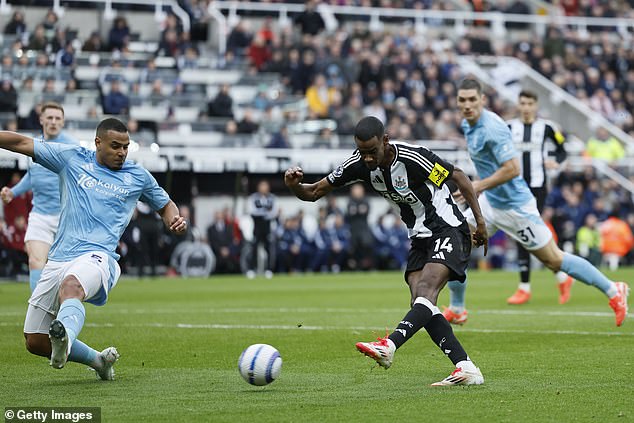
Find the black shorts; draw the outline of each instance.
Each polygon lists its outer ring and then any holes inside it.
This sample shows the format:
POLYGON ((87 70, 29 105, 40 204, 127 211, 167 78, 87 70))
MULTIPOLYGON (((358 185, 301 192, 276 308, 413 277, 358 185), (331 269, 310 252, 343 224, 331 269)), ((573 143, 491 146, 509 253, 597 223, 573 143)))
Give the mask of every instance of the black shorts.
POLYGON ((532 193, 536 200, 538 210, 541 214, 543 211, 548 193, 546 187, 531 187, 530 189, 532 193))
POLYGON ((407 267, 405 273, 405 279, 407 283, 409 273, 420 270, 428 263, 441 263, 448 267, 450 271, 450 280, 457 280, 464 283, 466 276, 466 271, 470 257, 472 243, 468 225, 466 222, 458 227, 450 227, 427 238, 413 238, 411 241, 411 248, 409 252, 407 267))

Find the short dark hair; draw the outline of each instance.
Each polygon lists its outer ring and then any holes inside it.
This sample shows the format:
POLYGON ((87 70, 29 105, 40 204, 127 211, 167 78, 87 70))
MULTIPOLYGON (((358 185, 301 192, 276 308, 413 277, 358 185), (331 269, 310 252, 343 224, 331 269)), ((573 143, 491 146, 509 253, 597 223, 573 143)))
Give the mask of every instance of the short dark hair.
POLYGON ((62 106, 58 103, 50 101, 42 104, 40 113, 42 113, 47 109, 54 109, 59 110, 61 111, 63 116, 64 116, 64 110, 62 106))
POLYGON ((522 90, 519 94, 519 98, 523 97, 532 99, 536 101, 537 103, 538 99, 538 95, 534 91, 528 90, 522 90))
POLYGON ((96 132, 98 137, 103 138, 106 134, 110 130, 121 133, 125 133, 128 132, 126 125, 119 120, 115 118, 106 118, 99 123, 97 127, 96 132))
POLYGON ((364 142, 369 140, 374 137, 377 137, 378 141, 382 139, 385 131, 383 123, 377 118, 372 116, 368 116, 361 119, 357 124, 354 131, 354 137, 359 140, 364 142))
POLYGON ((467 90, 474 89, 479 93, 477 94, 482 94, 483 91, 481 83, 477 80, 473 78, 469 77, 465 78, 460 82, 458 86, 458 90, 467 90))

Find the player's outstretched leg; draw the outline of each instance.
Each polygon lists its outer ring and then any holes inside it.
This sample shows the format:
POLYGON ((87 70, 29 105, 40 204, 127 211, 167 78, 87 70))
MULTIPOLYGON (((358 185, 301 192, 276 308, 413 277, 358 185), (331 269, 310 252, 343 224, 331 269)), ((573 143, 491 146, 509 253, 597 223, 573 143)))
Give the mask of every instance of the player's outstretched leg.
POLYGON ((98 377, 103 380, 114 380, 114 371, 113 366, 120 356, 115 347, 110 347, 105 349, 101 352, 99 352, 90 347, 78 339, 76 339, 72 344, 70 353, 68 356, 68 361, 71 361, 84 364, 95 370, 98 377))
POLYGON ((449 289, 450 297, 450 306, 444 309, 442 314, 449 323, 461 325, 467 322, 468 314, 465 305, 465 299, 467 282, 465 279, 465 282, 453 281, 448 282, 447 285, 449 289))
POLYGON ((432 386, 474 385, 484 384, 484 379, 481 372, 470 359, 468 355, 454 334, 450 324, 434 305, 429 302, 425 305, 433 310, 433 316, 425 326, 426 331, 432 340, 452 362, 456 368, 448 377, 438 382, 432 384, 432 386))
POLYGON ((588 261, 580 257, 564 252, 561 264, 561 270, 578 280, 589 285, 594 286, 606 294, 609 299, 609 304, 615 314, 615 321, 617 326, 621 326, 627 315, 628 306, 627 302, 629 294, 629 286, 623 282, 614 282, 610 280, 588 261))
POLYGON ((571 293, 571 288, 575 280, 572 277, 561 271, 556 272, 556 277, 560 294, 559 297, 559 304, 565 304, 569 301, 571 293))
MULTIPOLYGON (((395 351, 431 320, 432 316, 432 309, 425 304, 431 304, 430 300, 421 297, 416 298, 412 307, 391 334, 374 342, 360 342, 356 344, 357 350, 365 355, 374 359, 378 364, 386 369, 390 367, 392 363, 395 351)), ((437 307, 431 306, 437 310, 437 307)))
POLYGON ((73 344, 80 332, 83 326, 85 318, 85 310, 81 301, 74 298, 64 300, 61 305, 56 319, 52 321, 49 330, 49 336, 51 343, 51 359, 50 363, 53 368, 59 369, 63 368, 67 360, 73 344))

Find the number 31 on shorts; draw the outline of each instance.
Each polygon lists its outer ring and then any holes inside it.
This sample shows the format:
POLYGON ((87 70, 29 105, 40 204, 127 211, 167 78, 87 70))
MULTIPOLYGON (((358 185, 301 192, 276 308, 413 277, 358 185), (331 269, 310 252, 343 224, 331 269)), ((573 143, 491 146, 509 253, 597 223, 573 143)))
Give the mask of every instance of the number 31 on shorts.
POLYGON ((535 239, 535 235, 529 226, 524 229, 520 229, 522 230, 517 231, 518 237, 524 242, 530 241, 528 240, 530 239, 535 239))

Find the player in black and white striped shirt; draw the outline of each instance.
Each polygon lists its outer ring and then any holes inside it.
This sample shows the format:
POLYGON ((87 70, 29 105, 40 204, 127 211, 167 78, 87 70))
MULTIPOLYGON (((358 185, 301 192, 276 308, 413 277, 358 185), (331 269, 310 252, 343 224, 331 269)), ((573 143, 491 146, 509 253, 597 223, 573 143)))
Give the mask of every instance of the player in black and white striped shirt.
MULTIPOLYGON (((537 116, 538 102, 537 94, 531 91, 524 90, 519 93, 518 107, 520 112, 520 117, 507 122, 512 134, 512 138, 517 150, 521 152, 520 160, 522 175, 536 199, 539 212, 543 212, 547 194, 547 170, 557 168, 566 159, 567 155, 564 145, 565 137, 558 129, 555 124, 537 116), (551 157, 548 150, 549 143, 554 149, 551 157)), ((530 254, 517 242, 518 256, 518 265, 520 273, 520 283, 516 292, 507 299, 508 304, 520 305, 528 302, 531 296, 530 283, 530 254)), ((558 303, 563 304, 569 300, 573 278, 561 271, 556 273, 560 294, 558 303)))
POLYGON ((471 361, 436 305, 438 294, 450 278, 465 279, 465 272, 471 251, 472 239, 464 217, 454 202, 446 183, 450 179, 457 185, 476 217, 477 227, 473 235, 473 244, 487 248, 487 236, 485 224, 471 183, 464 173, 426 148, 399 142, 390 142, 382 123, 374 117, 365 117, 356 125, 354 137, 357 148, 353 155, 320 181, 310 184, 302 183, 303 173, 300 167, 289 168, 285 174, 285 183, 298 198, 305 201, 316 201, 336 188, 358 181, 363 181, 397 207, 409 231, 411 245, 405 277, 411 293, 411 309, 390 335, 375 342, 360 342, 355 345, 359 351, 373 358, 384 368, 390 368, 395 351, 423 327, 433 340, 457 367, 452 374, 434 385, 480 384, 484 381, 481 372, 471 361))

